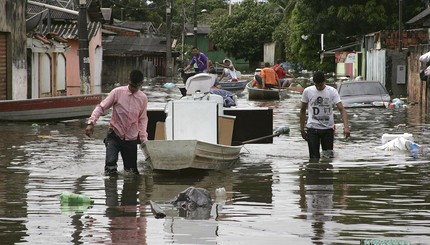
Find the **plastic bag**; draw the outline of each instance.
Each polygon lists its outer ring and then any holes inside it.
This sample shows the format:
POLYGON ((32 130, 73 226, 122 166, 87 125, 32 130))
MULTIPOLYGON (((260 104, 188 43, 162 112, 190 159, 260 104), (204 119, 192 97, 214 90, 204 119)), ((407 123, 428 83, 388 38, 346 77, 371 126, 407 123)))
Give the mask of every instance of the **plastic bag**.
POLYGON ((428 52, 424 54, 419 57, 419 61, 424 63, 428 63, 430 60, 430 52, 428 52))
POLYGON ((398 137, 388 142, 381 146, 376 147, 376 149, 378 149, 388 151, 407 151, 414 150, 417 148, 422 147, 412 141, 406 139, 402 137, 398 137))

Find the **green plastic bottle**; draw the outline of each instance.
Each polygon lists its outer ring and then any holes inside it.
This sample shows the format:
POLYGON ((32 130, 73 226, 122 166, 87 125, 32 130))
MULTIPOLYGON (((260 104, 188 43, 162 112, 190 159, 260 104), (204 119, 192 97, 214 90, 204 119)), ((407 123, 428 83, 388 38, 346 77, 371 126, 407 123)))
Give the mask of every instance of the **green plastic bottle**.
POLYGON ((84 195, 71 193, 67 193, 65 192, 60 195, 60 201, 61 205, 92 205, 94 202, 94 200, 84 195))

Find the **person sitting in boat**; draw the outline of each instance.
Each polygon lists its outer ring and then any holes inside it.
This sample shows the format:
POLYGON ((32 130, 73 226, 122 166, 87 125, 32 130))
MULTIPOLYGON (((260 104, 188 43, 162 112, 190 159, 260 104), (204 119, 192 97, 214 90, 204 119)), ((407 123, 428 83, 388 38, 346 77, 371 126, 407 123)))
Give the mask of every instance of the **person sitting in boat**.
POLYGON ((219 79, 219 81, 222 81, 223 78, 226 77, 228 82, 237 82, 238 80, 236 70, 233 65, 230 59, 224 59, 222 64, 221 64, 218 62, 216 62, 216 64, 224 68, 222 73, 219 79))
POLYGON ((287 73, 284 68, 282 64, 282 60, 280 59, 278 59, 276 63, 273 67, 278 77, 280 83, 282 87, 290 87, 291 83, 292 83, 292 76, 287 73))
POLYGON ((208 73, 212 74, 216 74, 216 70, 214 65, 212 61, 210 59, 208 62, 208 73))
POLYGON ((260 88, 267 89, 278 87, 280 87, 280 85, 278 77, 274 69, 270 67, 270 63, 266 62, 264 67, 261 71, 260 74, 256 74, 255 77, 255 85, 260 88))

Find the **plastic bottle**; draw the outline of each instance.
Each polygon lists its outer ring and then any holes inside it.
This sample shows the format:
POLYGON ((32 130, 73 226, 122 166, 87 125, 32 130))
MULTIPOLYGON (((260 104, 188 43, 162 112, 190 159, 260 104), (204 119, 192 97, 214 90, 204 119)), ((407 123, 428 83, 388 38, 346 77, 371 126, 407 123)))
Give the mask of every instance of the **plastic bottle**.
POLYGON ((226 191, 224 187, 220 187, 222 188, 217 188, 215 191, 216 197, 222 197, 226 196, 226 191))
POLYGON ((60 201, 62 205, 91 205, 95 202, 92 199, 84 195, 79 194, 69 193, 68 193, 65 192, 60 195, 60 201))

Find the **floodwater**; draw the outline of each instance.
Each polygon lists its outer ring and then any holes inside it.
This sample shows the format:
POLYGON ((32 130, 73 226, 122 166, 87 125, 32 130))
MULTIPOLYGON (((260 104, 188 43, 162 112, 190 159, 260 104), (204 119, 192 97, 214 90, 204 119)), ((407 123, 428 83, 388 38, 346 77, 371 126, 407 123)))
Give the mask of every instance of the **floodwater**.
MULTIPOLYGON (((139 153, 140 176, 134 177, 121 173, 117 179, 103 177, 104 147, 102 142, 109 120, 108 115, 100 120, 93 138, 84 136, 84 120, 55 123, 0 123, 0 244, 247 244, 358 244, 365 240, 392 240, 413 244, 430 244, 430 156, 429 143, 430 125, 417 106, 397 109, 348 109, 352 133, 352 137, 346 140, 338 133, 335 143, 335 158, 317 163, 309 163, 306 142, 301 139, 299 130, 299 95, 294 94, 286 100, 269 102, 250 102, 242 92, 239 96, 239 107, 263 106, 274 108, 274 127, 289 125, 291 133, 274 138, 274 144, 252 144, 244 146, 238 167, 223 171, 183 172, 176 174, 157 173, 145 168, 143 154, 139 153), (226 188, 226 198, 216 200, 217 208, 212 210, 210 219, 194 219, 163 203, 190 186, 206 188, 215 200, 215 190, 222 187, 226 188), (382 133, 413 133, 415 142, 423 146, 423 153, 414 159, 408 152, 375 150, 381 143, 382 133), (85 194, 96 202, 91 206, 68 207, 60 205, 59 195, 64 192, 85 194), (167 217, 157 220, 151 212, 149 200, 155 201, 166 209, 167 217)), ((162 108, 166 100, 179 98, 179 91, 161 87, 146 89, 152 108, 162 108)))

